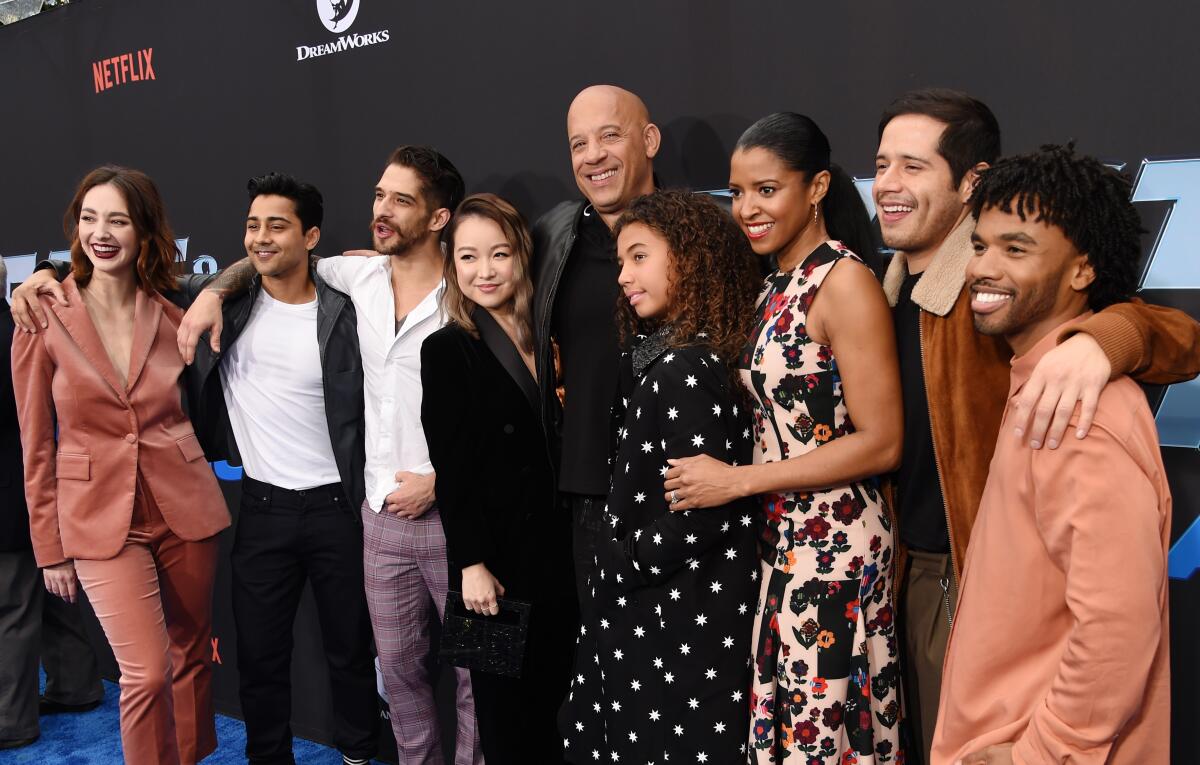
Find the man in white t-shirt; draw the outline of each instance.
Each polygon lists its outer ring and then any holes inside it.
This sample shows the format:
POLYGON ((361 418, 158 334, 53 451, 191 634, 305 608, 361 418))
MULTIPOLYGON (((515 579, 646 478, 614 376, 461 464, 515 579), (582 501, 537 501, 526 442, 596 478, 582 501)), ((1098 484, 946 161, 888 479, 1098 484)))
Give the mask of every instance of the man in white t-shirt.
MULTIPOLYGON (((366 499, 362 506, 364 562, 367 598, 401 765, 441 762, 440 737, 428 664, 431 602, 441 618, 447 595, 447 564, 444 535, 434 499, 434 478, 421 421, 420 349, 424 339, 446 322, 440 307, 444 261, 439 235, 465 193, 462 178, 447 158, 427 147, 403 146, 391 154, 375 190, 372 230, 375 251, 388 257, 333 257, 317 260, 316 273, 333 287, 349 295, 357 311, 366 407, 366 499)), ((245 283, 247 265, 233 266, 200 297, 180 327, 181 350, 187 360, 201 334, 212 329, 210 344, 217 348, 221 329, 217 298, 236 292, 245 283)), ((468 671, 458 669, 456 702, 457 720, 456 765, 482 764, 468 671)))
POLYGON ((245 248, 257 274, 248 289, 224 301, 224 355, 202 354, 187 374, 201 377, 197 428, 210 455, 231 454, 244 466, 241 505, 232 556, 233 594, 241 704, 247 727, 247 759, 252 763, 293 763, 289 722, 292 629, 304 581, 311 583, 328 663, 333 705, 334 742, 348 765, 365 764, 377 751, 379 719, 369 619, 361 562, 362 529, 358 509, 363 497, 364 431, 361 360, 358 352, 356 311, 351 302, 310 267, 310 255, 320 237, 322 199, 316 188, 273 173, 250 182, 251 201, 245 228, 245 248), (203 355, 214 355, 216 363, 206 365, 203 355), (219 368, 220 385, 210 370, 219 368))

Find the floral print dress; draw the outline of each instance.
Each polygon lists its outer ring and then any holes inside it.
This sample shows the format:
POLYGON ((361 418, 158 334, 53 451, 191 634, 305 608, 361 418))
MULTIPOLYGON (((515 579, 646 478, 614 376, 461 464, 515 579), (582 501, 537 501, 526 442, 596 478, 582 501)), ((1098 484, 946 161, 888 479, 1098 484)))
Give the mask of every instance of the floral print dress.
MULTIPOLYGON (((904 762, 899 747, 899 675, 891 582, 893 556, 890 515, 874 479, 815 491, 769 494, 761 497, 765 519, 761 542, 764 564, 753 637, 750 750, 752 762, 816 765, 904 762)), ((855 430, 843 399, 841 380, 830 348, 816 342, 805 333, 806 315, 822 282, 841 258, 858 258, 837 241, 823 243, 793 270, 768 275, 759 303, 758 320, 741 363, 742 378, 754 398, 755 463, 794 458, 855 430)))
POLYGON ((728 366, 702 344, 667 348, 663 332, 648 338, 633 351, 633 392, 616 408, 618 440, 606 513, 612 531, 597 543, 597 561, 589 585, 591 601, 584 609, 570 694, 559 716, 566 760, 575 763, 686 765, 744 765, 747 756, 750 637, 760 574, 754 528, 756 509, 751 500, 739 500, 717 508, 672 513, 662 489, 668 459, 705 454, 724 461, 750 463, 752 431, 743 396, 733 392, 728 366))

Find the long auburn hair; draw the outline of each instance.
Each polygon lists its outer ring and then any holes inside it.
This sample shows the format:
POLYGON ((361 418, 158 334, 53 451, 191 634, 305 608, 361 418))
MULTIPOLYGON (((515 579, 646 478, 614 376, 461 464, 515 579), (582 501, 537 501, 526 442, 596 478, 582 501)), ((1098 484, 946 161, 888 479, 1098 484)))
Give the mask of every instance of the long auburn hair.
POLYGON ((458 205, 443 233, 445 294, 443 300, 443 308, 448 319, 461 327, 474 337, 479 338, 478 330, 471 315, 477 304, 464 294, 458 282, 454 252, 456 231, 463 220, 474 217, 492 221, 500 228, 512 250, 514 291, 513 308, 519 349, 527 353, 533 350, 533 322, 532 313, 533 287, 531 278, 532 238, 524 218, 511 204, 499 196, 488 193, 477 193, 467 197, 458 205))
MULTIPOLYGON (((699 333, 705 333, 703 340, 731 369, 735 367, 744 349, 755 314, 755 304, 762 285, 756 258, 747 239, 730 216, 707 196, 681 190, 659 190, 635 200, 619 218, 613 230, 616 237, 624 227, 638 222, 666 239, 671 255, 669 290, 671 334, 667 341, 671 344, 695 343, 699 333)), ((656 322, 642 322, 625 299, 620 299, 618 306, 620 337, 624 346, 636 332, 657 330, 656 322)))
POLYGON ((156 293, 175 289, 176 283, 174 275, 176 252, 175 242, 157 186, 149 176, 138 170, 112 165, 105 165, 91 171, 81 181, 64 216, 64 232, 70 242, 72 272, 79 287, 85 287, 92 277, 93 266, 83 250, 78 234, 78 222, 86 193, 94 187, 107 184, 116 188, 124 199, 135 231, 140 241, 140 248, 135 265, 135 278, 139 287, 156 293))

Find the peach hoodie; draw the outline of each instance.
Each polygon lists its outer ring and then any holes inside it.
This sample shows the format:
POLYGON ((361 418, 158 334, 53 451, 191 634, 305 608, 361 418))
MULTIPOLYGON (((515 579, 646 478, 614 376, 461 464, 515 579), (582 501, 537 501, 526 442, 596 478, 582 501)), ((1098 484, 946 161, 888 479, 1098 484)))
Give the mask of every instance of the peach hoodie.
MULTIPOLYGON (((935 765, 952 765, 963 756, 993 744, 1013 742, 1013 761, 1020 764, 1069 763, 1164 765, 1169 761, 1170 694, 1167 571, 1171 502, 1153 418, 1142 390, 1130 379, 1122 376, 1104 388, 1091 432, 1083 441, 1070 430, 1057 450, 1031 450, 1013 435, 1007 408, 965 561, 960 604, 945 659, 940 712, 930 761, 935 765)), ((1039 360, 1053 347, 1065 325, 1048 333, 1030 352, 1012 361, 1009 407, 1039 360)))

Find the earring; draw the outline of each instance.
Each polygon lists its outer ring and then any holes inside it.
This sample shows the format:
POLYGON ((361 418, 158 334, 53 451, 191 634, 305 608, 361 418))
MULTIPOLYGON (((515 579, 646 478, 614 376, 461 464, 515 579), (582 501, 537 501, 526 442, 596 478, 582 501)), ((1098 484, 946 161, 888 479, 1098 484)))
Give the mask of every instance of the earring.
POLYGON ((819 203, 813 203, 813 215, 812 222, 815 224, 818 218, 819 212, 819 203))

